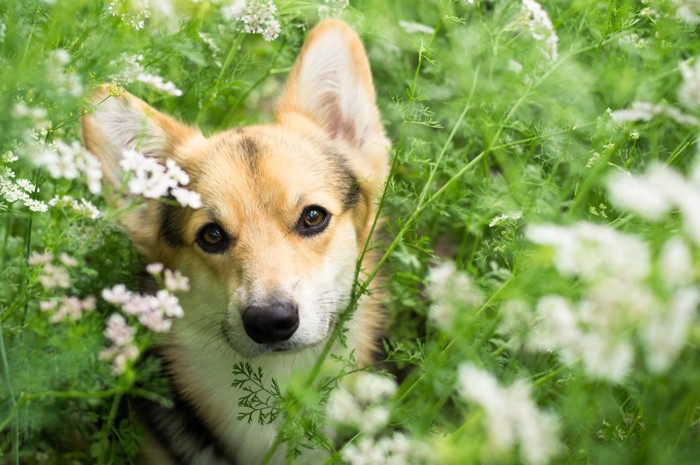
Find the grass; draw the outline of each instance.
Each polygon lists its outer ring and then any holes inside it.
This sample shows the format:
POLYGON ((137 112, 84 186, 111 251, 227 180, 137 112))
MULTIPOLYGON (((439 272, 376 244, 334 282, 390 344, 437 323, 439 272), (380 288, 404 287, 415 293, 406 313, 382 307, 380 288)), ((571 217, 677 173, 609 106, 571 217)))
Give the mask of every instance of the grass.
MULTIPOLYGON (((3 463, 132 463, 144 433, 125 408, 131 395, 162 399, 162 386, 150 361, 129 365, 118 377, 98 355, 108 344, 102 330, 114 307, 99 297, 103 289, 122 283, 137 291, 143 262, 114 221, 123 212, 92 190, 83 175, 58 178, 41 161, 41 152, 59 141, 80 141, 79 115, 88 110, 87 97, 100 84, 113 81, 163 111, 211 131, 272 120, 275 100, 310 27, 326 14, 339 15, 360 33, 370 58, 380 111, 392 143, 392 174, 381 199, 384 241, 379 269, 358 271, 357 297, 378 274, 392 277, 382 286, 390 322, 384 343, 387 357, 372 368, 397 381, 385 395, 368 401, 350 388, 331 389, 345 373, 357 370, 346 360, 341 373, 329 373, 324 363, 280 395, 266 377, 247 366, 232 367, 231 381, 245 385, 247 373, 256 386, 250 395, 272 395, 278 402, 251 419, 279 417, 282 427, 277 443, 294 451, 309 446, 328 450, 327 463, 372 463, 372 452, 396 463, 693 463, 699 460, 698 286, 700 247, 697 164, 700 73, 700 46, 692 3, 576 0, 541 3, 553 25, 532 28, 521 2, 457 1, 316 2, 276 1, 280 36, 268 42, 225 15, 228 1, 174 2, 172 17, 153 10, 140 29, 132 25, 139 3, 27 0, 0 4, 0 273, 0 453, 3 463), (50 322, 52 313, 40 310, 40 301, 62 302, 67 296, 96 297, 96 311, 85 311, 77 321, 50 322), (348 393, 366 414, 386 411, 387 419, 371 429, 367 417, 341 422, 317 398, 339 400, 333 392, 348 393), (37 253, 52 253, 49 263, 69 274, 67 285, 46 285, 47 264, 29 265, 37 253), (183 95, 173 96, 135 79, 134 65, 175 85, 183 95), (65 197, 92 202, 102 214, 96 219, 80 204, 50 199, 65 197), (648 102, 635 118, 620 112, 648 102), (399 452, 397 433, 409 442, 408 452, 399 452)), ((153 341, 150 333, 139 329, 139 350, 146 351, 153 341)))

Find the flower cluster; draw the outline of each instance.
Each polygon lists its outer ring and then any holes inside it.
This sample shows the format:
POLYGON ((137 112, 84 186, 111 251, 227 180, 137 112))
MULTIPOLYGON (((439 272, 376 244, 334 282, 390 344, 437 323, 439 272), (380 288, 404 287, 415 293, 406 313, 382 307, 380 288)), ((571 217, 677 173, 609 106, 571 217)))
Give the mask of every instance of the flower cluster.
POLYGON ((111 315, 106 325, 104 333, 113 345, 101 351, 99 355, 99 359, 112 361, 112 373, 117 376, 125 372, 128 363, 136 359, 139 355, 139 351, 134 342, 134 336, 136 332, 136 328, 129 326, 122 315, 116 313, 111 315))
MULTIPOLYGON (((135 317, 143 327, 157 333, 169 331, 172 325, 172 318, 182 318, 184 312, 174 292, 189 290, 189 280, 178 271, 166 270, 163 278, 163 264, 150 264, 146 269, 156 280, 160 284, 166 286, 154 295, 142 294, 131 292, 124 285, 119 284, 107 289, 103 289, 102 296, 105 301, 120 308, 124 315, 135 317)), ((139 353, 133 341, 137 329, 128 325, 123 314, 115 313, 110 318, 106 327, 105 334, 112 344, 99 355, 103 359, 112 361, 114 374, 118 375, 124 372, 128 362, 136 359, 139 353)))
POLYGON ((90 219, 94 220, 100 217, 102 214, 96 206, 86 199, 82 198, 77 200, 70 196, 64 195, 66 196, 54 196, 48 203, 49 206, 54 207, 56 206, 61 207, 67 207, 80 214, 90 219))
POLYGON ((359 439, 345 446, 341 452, 342 461, 351 465, 371 465, 379 463, 394 464, 406 464, 423 463, 423 444, 415 440, 409 440, 405 433, 395 432, 389 436, 380 434, 388 425, 390 413, 384 403, 396 393, 397 385, 392 379, 375 373, 361 372, 353 376, 346 385, 340 386, 331 394, 326 407, 327 417, 331 426, 337 431, 348 427, 355 431, 359 430, 362 434, 359 439))
POLYGON ((610 227, 583 222, 570 226, 542 225, 528 227, 527 236, 532 242, 553 248, 553 264, 561 275, 575 279, 581 289, 581 295, 577 302, 559 295, 546 295, 536 303, 535 320, 526 346, 532 350, 557 351, 563 361, 568 364, 582 363, 587 374, 593 378, 607 380, 615 383, 622 382, 630 371, 635 357, 635 344, 641 340, 645 363, 651 372, 658 373, 668 369, 685 344, 688 328, 700 299, 700 292, 689 284, 692 278, 691 255, 689 248, 681 238, 673 238, 664 246, 656 260, 656 267, 660 269, 660 282, 658 286, 653 285, 653 257, 648 243, 636 236, 619 232, 610 227))
POLYGON ((666 104, 655 104, 648 102, 633 102, 632 107, 628 109, 609 111, 608 112, 613 122, 617 124, 621 124, 642 121, 647 122, 659 116, 664 116, 673 120, 679 124, 691 126, 700 126, 700 120, 694 116, 685 114, 677 108, 666 104))
POLYGON ((13 170, 8 167, 5 167, 0 170, 0 198, 9 204, 17 202, 22 202, 30 211, 37 212, 44 212, 48 211, 48 206, 43 201, 32 198, 39 190, 33 183, 25 179, 17 178, 13 170))
POLYGON ((522 5, 521 12, 524 24, 527 26, 534 39, 540 41, 544 41, 546 45, 545 54, 552 60, 558 59, 558 37, 549 16, 539 3, 533 0, 522 0, 522 5))
POLYGON ((680 68, 683 79, 683 83, 678 92, 679 101, 687 108, 691 110, 700 109, 700 58, 696 58, 692 67, 689 61, 681 62, 680 68))
POLYGON ((201 207, 201 200, 199 194, 184 188, 189 182, 189 176, 171 159, 166 160, 165 166, 155 158, 146 156, 134 150, 124 150, 120 165, 125 170, 125 175, 129 176, 128 189, 131 194, 138 195, 153 199, 163 198, 171 195, 183 206, 195 209, 201 207))
POLYGON ((120 70, 111 77, 112 82, 125 85, 137 81, 142 83, 157 90, 173 96, 180 96, 184 93, 172 82, 166 80, 161 76, 145 70, 141 63, 143 59, 143 55, 129 55, 123 54, 119 59, 110 61, 110 64, 120 70))
POLYGON ((40 151, 33 159, 34 163, 38 166, 47 169, 49 175, 55 179, 66 179, 73 180, 84 174, 89 190, 94 194, 99 194, 101 190, 102 171, 101 166, 96 157, 86 150, 76 141, 69 144, 57 139, 53 144, 40 151))
MULTIPOLYGON (((38 277, 38 281, 45 291, 58 290, 65 290, 71 288, 71 281, 68 269, 75 267, 79 264, 74 258, 64 253, 57 258, 51 253, 34 253, 27 261, 28 265, 41 268, 41 272, 38 277)), ((94 311, 96 307, 96 300, 94 296, 89 296, 83 299, 73 296, 61 296, 56 298, 40 301, 39 307, 42 312, 54 312, 49 320, 53 323, 58 323, 67 320, 78 321, 84 313, 94 311)))
POLYGON ((517 381, 508 387, 503 387, 493 375, 466 362, 458 368, 458 392, 466 401, 476 403, 485 411, 488 434, 491 444, 499 451, 510 451, 519 443, 519 452, 524 463, 533 465, 546 464, 560 451, 561 447, 558 437, 558 419, 553 414, 540 410, 532 399, 531 386, 523 380, 517 381))
POLYGON ((119 17, 123 23, 127 24, 137 30, 142 29, 145 25, 145 21, 151 17, 150 1, 146 0, 113 0, 108 5, 107 10, 112 16, 119 17))
POLYGON ((457 310, 463 307, 475 308, 483 304, 483 296, 468 275, 457 270, 453 262, 448 261, 430 270, 428 276, 428 292, 433 302, 429 309, 428 317, 441 331, 447 331, 454 326, 457 310))
POLYGON ((52 79, 53 88, 61 94, 65 94, 74 97, 80 97, 84 89, 79 75, 67 67, 71 59, 70 53, 64 49, 57 49, 52 52, 47 61, 47 71, 52 79))
POLYGON ((266 41, 272 41, 276 39, 281 31, 281 27, 279 21, 274 17, 277 9, 272 0, 247 0, 243 6, 239 1, 228 7, 222 8, 222 14, 226 20, 236 20, 241 21, 245 32, 252 34, 261 34, 266 41))
POLYGON ((324 0, 325 5, 318 5, 318 11, 319 17, 322 19, 340 17, 349 4, 349 0, 324 0))

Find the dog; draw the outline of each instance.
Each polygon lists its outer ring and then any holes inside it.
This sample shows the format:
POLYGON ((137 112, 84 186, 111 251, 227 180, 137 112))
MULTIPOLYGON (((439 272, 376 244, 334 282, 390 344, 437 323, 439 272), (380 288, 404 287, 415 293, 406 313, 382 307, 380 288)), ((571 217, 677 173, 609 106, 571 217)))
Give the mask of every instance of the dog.
MULTIPOLYGON (((279 423, 260 424, 237 420, 241 390, 232 386, 232 365, 244 361, 262 369, 266 380, 275 379, 282 389, 293 374, 309 373, 350 299, 357 261, 371 233, 377 212, 377 201, 389 172, 389 145, 377 106, 368 58, 357 34, 341 20, 325 20, 312 29, 295 63, 278 104, 274 123, 236 128, 208 136, 161 113, 127 92, 116 95, 103 88, 94 95, 95 109, 81 117, 85 147, 100 159, 106 181, 119 193, 123 175, 118 161, 125 150, 137 150, 162 162, 172 158, 190 177, 189 189, 201 194, 202 208, 193 209, 145 199, 137 209, 129 209, 119 221, 137 249, 150 262, 159 262, 189 277, 191 290, 179 296, 185 314, 158 343, 157 351, 175 394, 171 409, 148 401, 141 412, 148 434, 142 453, 143 464, 259 464, 277 437, 279 423)), ((374 298, 364 295, 346 325, 345 344, 336 343, 331 353, 353 355, 362 365, 370 362, 377 347, 385 316, 374 298)), ((283 463, 286 452, 280 447, 270 463, 283 463)), ((373 267, 376 259, 364 254, 363 269, 373 267)))

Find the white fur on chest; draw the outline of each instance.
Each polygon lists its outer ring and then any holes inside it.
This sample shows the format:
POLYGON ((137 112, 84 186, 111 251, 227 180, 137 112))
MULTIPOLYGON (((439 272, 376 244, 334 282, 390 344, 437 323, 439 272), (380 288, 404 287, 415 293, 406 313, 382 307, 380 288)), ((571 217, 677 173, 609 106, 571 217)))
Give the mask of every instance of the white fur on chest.
MULTIPOLYGON (((270 388, 274 378, 283 392, 294 373, 310 373, 318 355, 319 349, 312 349, 286 354, 273 354, 249 360, 240 359, 229 351, 225 353, 217 348, 213 347, 208 351, 179 349, 177 358, 172 361, 173 375, 178 386, 189 401, 193 404, 212 431, 218 435, 220 441, 230 447, 230 453, 234 455, 238 463, 252 465, 261 463, 276 439, 280 419, 270 424, 259 424, 255 413, 252 422, 237 419, 242 411, 249 411, 249 408, 239 406, 239 399, 247 393, 240 389, 231 386, 234 379, 233 366, 237 362, 248 361, 256 372, 258 367, 262 368, 264 387, 270 388)), ((269 464, 274 465, 285 463, 286 447, 280 446, 269 464)))

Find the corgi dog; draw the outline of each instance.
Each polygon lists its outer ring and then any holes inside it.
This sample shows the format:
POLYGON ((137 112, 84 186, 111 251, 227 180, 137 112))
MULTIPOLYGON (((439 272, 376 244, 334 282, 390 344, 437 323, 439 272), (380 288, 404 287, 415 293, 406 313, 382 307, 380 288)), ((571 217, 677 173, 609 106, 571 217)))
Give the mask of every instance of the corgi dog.
MULTIPOLYGON (((174 393, 172 408, 145 401, 141 413, 148 435, 142 455, 142 463, 231 465, 260 463, 276 439, 279 423, 261 424, 239 421, 241 390, 232 386, 232 365, 244 361, 262 369, 266 380, 275 379, 282 390, 293 374, 309 373, 350 299, 357 262, 369 236, 377 213, 377 200, 389 171, 389 144, 377 108, 368 59, 358 35, 343 22, 327 19, 312 29, 292 69, 271 124, 241 127, 208 136, 163 114, 127 92, 112 96, 105 88, 95 94, 95 110, 82 117, 83 143, 101 162, 106 180, 117 193, 123 176, 119 163, 124 151, 135 150, 162 162, 172 159, 191 177, 188 188, 201 195, 202 208, 192 209, 149 200, 125 212, 120 221, 134 245, 149 262, 158 262, 189 277, 191 290, 179 296, 185 314, 159 342, 157 351, 174 393)), ((383 324, 382 309, 372 297, 364 295, 347 323, 344 344, 336 343, 333 354, 349 354, 365 365, 372 359, 383 324)), ((279 447, 270 463, 284 463, 286 451, 279 447)), ((367 254, 361 267, 372 268, 377 261, 367 254)))

